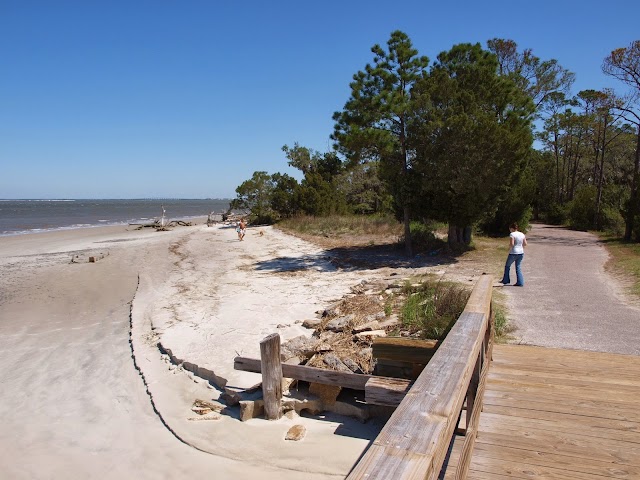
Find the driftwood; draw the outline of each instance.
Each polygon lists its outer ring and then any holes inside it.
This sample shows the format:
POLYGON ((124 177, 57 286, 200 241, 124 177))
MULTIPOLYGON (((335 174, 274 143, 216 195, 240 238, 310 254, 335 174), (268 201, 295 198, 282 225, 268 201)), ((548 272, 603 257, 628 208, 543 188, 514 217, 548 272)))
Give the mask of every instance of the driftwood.
MULTIPOLYGON (((147 224, 134 224, 130 223, 129 226, 138 226, 138 230, 145 228, 155 228, 159 231, 166 231, 169 227, 180 226, 192 226, 193 223, 180 220, 173 220, 167 222, 166 215, 166 210, 164 206, 165 205, 161 205, 162 213, 160 218, 155 220, 151 223, 147 224)), ((213 212, 211 212, 210 217, 213 212)))
POLYGON ((162 225, 161 221, 157 220, 152 223, 148 224, 140 224, 130 223, 129 226, 138 226, 137 230, 140 230, 144 228, 155 228, 159 231, 166 231, 168 228, 178 226, 192 226, 194 223, 180 220, 173 220, 163 225, 162 225))

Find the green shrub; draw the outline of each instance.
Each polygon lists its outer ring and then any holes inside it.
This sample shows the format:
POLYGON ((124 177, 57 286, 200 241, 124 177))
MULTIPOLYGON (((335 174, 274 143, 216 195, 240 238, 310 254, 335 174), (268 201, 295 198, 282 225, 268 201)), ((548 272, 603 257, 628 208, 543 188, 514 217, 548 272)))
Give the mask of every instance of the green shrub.
POLYGON ((595 211, 595 205, 597 190, 595 186, 589 185, 578 189, 573 199, 568 206, 568 215, 567 222, 570 227, 577 230, 588 230, 594 227, 595 211))
POLYGON ((561 225, 565 223, 567 219, 568 212, 566 207, 557 203, 553 203, 546 215, 546 221, 551 224, 556 225, 561 225))
POLYGON ((625 230, 625 221, 622 215, 616 208, 609 206, 602 207, 600 214, 600 221, 602 229, 615 236, 619 237, 623 235, 625 230))
POLYGON ((442 340, 452 327, 457 319, 463 311, 469 298, 469 292, 460 285, 448 282, 440 282, 426 281, 417 286, 405 285, 404 292, 408 295, 405 303, 402 308, 401 317, 403 324, 411 331, 420 333, 422 337, 442 340))
MULTIPOLYGON (((433 251, 444 247, 447 244, 441 239, 437 238, 434 232, 435 224, 427 224, 422 222, 414 221, 410 223, 411 241, 414 252, 418 252, 433 251)), ((404 235, 399 238, 399 245, 404 246, 404 235)))

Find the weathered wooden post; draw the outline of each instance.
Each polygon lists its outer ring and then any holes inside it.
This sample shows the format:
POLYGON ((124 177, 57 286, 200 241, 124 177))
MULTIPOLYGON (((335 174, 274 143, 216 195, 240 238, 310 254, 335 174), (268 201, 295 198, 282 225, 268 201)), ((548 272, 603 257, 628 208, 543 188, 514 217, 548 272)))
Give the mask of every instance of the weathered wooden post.
POLYGON ((283 378, 280 353, 280 338, 279 334, 275 333, 266 337, 260 342, 262 381, 262 385, 265 414, 266 418, 270 420, 276 420, 280 418, 281 411, 282 383, 283 378))

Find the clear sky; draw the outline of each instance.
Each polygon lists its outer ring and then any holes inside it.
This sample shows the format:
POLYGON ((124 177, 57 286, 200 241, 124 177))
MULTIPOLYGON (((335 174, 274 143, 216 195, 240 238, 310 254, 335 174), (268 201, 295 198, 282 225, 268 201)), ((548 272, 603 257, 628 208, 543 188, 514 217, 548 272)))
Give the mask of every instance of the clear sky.
POLYGON ((295 142, 323 152, 329 149, 333 112, 341 109, 348 97, 350 77, 372 60, 371 45, 385 44, 392 30, 400 29, 409 35, 420 54, 432 59, 459 42, 485 42, 496 37, 516 40, 520 48, 530 48, 542 59, 554 58, 577 75, 574 91, 613 87, 623 92, 622 85, 600 73, 602 60, 610 51, 640 38, 640 0, 472 1, 309 1, 113 0, 0 0, 0 198, 235 198, 235 188, 257 170, 292 173, 280 148, 295 142))

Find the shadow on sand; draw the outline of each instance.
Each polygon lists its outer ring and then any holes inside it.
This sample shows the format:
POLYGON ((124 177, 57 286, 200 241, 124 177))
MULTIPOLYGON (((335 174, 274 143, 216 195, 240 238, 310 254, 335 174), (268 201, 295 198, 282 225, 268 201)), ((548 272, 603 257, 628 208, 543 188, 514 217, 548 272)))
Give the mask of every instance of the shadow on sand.
POLYGON ((424 253, 419 253, 411 258, 406 257, 402 250, 393 245, 383 245, 381 246, 369 246, 339 247, 325 250, 318 254, 312 255, 305 255, 298 257, 284 256, 256 263, 256 270, 260 271, 287 272, 292 272, 311 269, 323 272, 332 272, 338 270, 353 271, 386 268, 416 268, 449 264, 457 262, 456 255, 449 253, 442 253, 442 249, 424 253))

